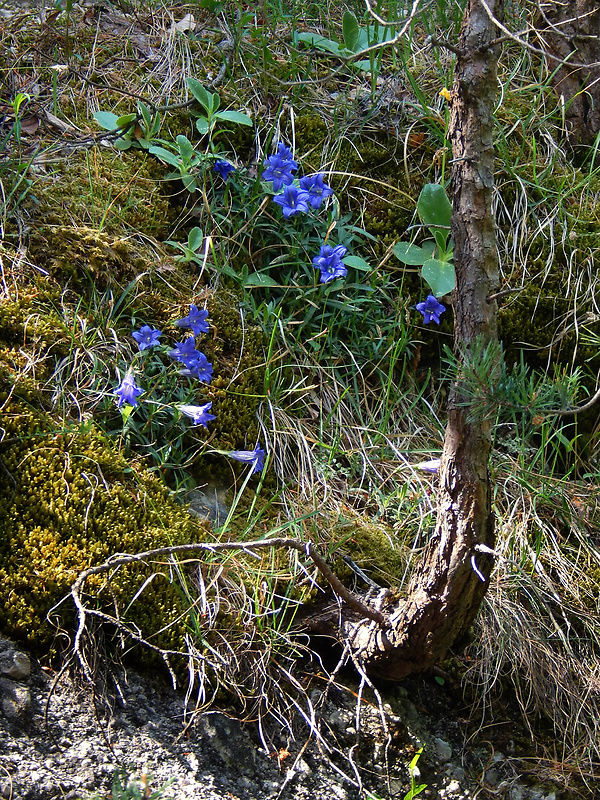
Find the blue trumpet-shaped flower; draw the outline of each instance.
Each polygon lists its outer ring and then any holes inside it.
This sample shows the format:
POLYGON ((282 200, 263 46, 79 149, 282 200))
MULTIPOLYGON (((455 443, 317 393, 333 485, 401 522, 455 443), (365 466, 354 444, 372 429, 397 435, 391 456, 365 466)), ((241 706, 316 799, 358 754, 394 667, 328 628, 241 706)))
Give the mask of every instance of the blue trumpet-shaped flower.
POLYGON ((175 348, 167 353, 172 358, 182 363, 186 366, 198 359, 198 357, 202 355, 195 347, 195 337, 190 336, 182 342, 176 343, 175 348))
POLYGON ((279 204, 282 208, 284 218, 288 218, 293 215, 308 211, 308 205, 310 197, 308 192, 291 185, 287 185, 284 189, 283 193, 274 197, 273 199, 275 203, 279 204))
POLYGON ((262 471, 264 464, 265 452, 258 444, 253 451, 231 451, 225 454, 229 457, 240 462, 246 463, 250 463, 254 466, 252 472, 254 473, 262 471))
POLYGON ((208 310, 204 309, 198 309, 195 304, 191 304, 189 314, 185 317, 179 320, 177 320, 175 324, 180 327, 191 328, 195 336, 201 333, 205 333, 209 331, 209 326, 207 322, 208 310))
POLYGON ((321 271, 320 280, 321 283, 327 283, 339 277, 345 277, 347 274, 347 268, 341 259, 347 254, 347 249, 344 245, 339 245, 334 248, 327 244, 321 246, 319 255, 312 259, 313 265, 321 271))
POLYGON ((444 305, 438 302, 434 295, 429 295, 425 301, 417 304, 416 309, 424 316, 424 324, 427 324, 432 321, 439 325, 440 322, 440 316, 446 309, 444 305))
POLYGON ((160 344, 159 339, 162 334, 160 330, 152 328, 147 325, 143 325, 139 331, 133 331, 131 335, 138 343, 140 351, 153 347, 160 344))
POLYGON ((128 373, 123 379, 121 384, 115 391, 114 393, 117 397, 117 407, 121 408, 124 404, 128 404, 134 407, 138 407, 137 397, 142 394, 143 394, 144 390, 136 385, 135 380, 132 374, 128 373))
POLYGON ((198 354, 197 358, 189 359, 184 362, 185 368, 180 371, 180 374, 195 378, 208 384, 211 382, 213 371, 212 363, 208 362, 207 357, 202 353, 197 350, 198 354))
POLYGON ((191 418, 194 425, 202 425, 206 428, 209 421, 216 419, 216 416, 210 413, 209 412, 212 406, 212 401, 200 406, 190 405, 178 405, 177 407, 182 413, 191 418))
POLYGON ((213 171, 218 173, 225 182, 230 172, 235 171, 236 168, 230 163, 227 161, 222 159, 218 159, 214 164, 213 171))
POLYGON ((273 181, 273 190, 278 191, 285 185, 290 185, 293 181, 293 172, 299 167, 288 147, 279 142, 277 153, 267 158, 264 162, 265 169, 262 174, 263 181, 273 181))
POLYGON ((333 195, 333 189, 323 182, 324 174, 318 173, 313 175, 305 176, 299 179, 299 184, 301 189, 309 192, 309 202, 312 208, 318 209, 322 204, 326 197, 333 195))

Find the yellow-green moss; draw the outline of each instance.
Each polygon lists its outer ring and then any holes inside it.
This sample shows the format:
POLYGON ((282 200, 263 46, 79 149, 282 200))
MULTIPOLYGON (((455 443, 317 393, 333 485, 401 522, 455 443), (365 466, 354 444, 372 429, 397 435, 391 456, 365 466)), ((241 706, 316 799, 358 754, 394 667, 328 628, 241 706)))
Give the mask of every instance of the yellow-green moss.
MULTIPOLYGON (((393 534, 385 526, 372 523, 368 523, 361 519, 355 519, 351 527, 349 522, 345 522, 343 526, 343 539, 348 543, 341 548, 351 554, 352 559, 360 566, 371 579, 382 586, 393 587, 400 585, 406 566, 406 551, 403 545, 394 546, 393 541, 393 534)), ((335 566, 337 575, 347 579, 353 575, 350 569, 340 558, 335 566)), ((331 535, 337 540, 341 533, 335 530, 335 525, 331 535)))
MULTIPOLYGON (((46 646, 56 632, 46 621, 47 613, 68 591, 79 572, 117 552, 133 552, 203 539, 207 530, 170 498, 166 489, 156 478, 122 458, 93 426, 90 430, 53 431, 47 418, 2 394, 0 400, 5 404, 3 412, 4 439, 0 447, 4 477, 0 490, 0 628, 8 635, 23 639, 36 646, 46 646)), ((178 594, 168 580, 168 569, 159 567, 166 577, 155 580, 139 602, 133 605, 128 615, 145 633, 156 630, 182 612, 178 594)), ((119 572, 112 582, 112 590, 122 611, 144 579, 137 567, 119 572)), ((57 612, 67 629, 73 621, 73 604, 66 603, 57 612)), ((102 596, 110 609, 112 593, 107 588, 102 596)), ((171 642, 182 632, 179 628, 167 637, 171 642)), ((99 587, 104 579, 102 575, 90 584, 99 587)))
MULTIPOLYGON (((97 147, 87 151, 77 151, 68 160, 60 163, 54 172, 37 182, 35 188, 39 217, 44 226, 67 226, 96 229, 109 236, 133 230, 161 239, 168 233, 174 216, 164 189, 164 166, 154 157, 134 148, 122 153, 113 149, 97 147)), ((32 231, 32 239, 36 238, 36 231, 32 231)))

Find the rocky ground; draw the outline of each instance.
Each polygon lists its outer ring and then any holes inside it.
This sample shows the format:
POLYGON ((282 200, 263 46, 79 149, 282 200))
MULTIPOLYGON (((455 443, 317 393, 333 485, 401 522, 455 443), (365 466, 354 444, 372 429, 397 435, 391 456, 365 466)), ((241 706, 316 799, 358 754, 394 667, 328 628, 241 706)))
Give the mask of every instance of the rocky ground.
POLYGON ((321 707, 322 743, 299 733, 294 742, 286 730, 263 731, 262 743, 256 723, 242 723, 224 711, 210 710, 186 721, 183 697, 161 680, 129 670, 118 679, 121 692, 109 709, 88 687, 64 675, 60 680, 10 641, 0 639, 0 797, 12 800, 47 800, 87 797, 96 790, 106 797, 117 768, 139 778, 147 774, 150 791, 167 785, 162 796, 179 800, 309 800, 352 800, 359 797, 404 799, 409 786, 407 763, 419 747, 424 746, 417 783, 428 783, 422 795, 429 798, 506 798, 510 800, 556 800, 579 795, 560 789, 524 784, 516 753, 493 752, 487 745, 465 747, 465 720, 460 717, 455 699, 432 680, 430 687, 397 686, 384 697, 382 710, 368 698, 362 701, 358 734, 356 722, 356 688, 330 688, 326 699, 320 689, 313 689, 312 700, 321 707), (424 702, 448 708, 441 723, 438 706, 430 716, 424 702))

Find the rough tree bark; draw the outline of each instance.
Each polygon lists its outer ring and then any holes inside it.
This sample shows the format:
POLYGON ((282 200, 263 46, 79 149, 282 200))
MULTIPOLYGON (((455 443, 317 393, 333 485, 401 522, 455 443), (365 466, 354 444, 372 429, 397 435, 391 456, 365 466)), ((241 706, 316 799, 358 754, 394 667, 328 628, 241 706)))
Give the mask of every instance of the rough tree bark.
MULTIPOLYGON (((441 464, 436 530, 409 585, 407 597, 389 610, 387 627, 344 610, 338 620, 339 631, 369 675, 396 680, 431 666, 468 630, 482 602, 492 567, 495 536, 488 463, 491 446, 490 422, 469 423, 466 408, 460 405, 460 385, 456 384, 449 395, 447 427, 441 464)), ((453 297, 456 351, 463 352, 472 346, 476 338, 488 342, 496 339, 496 301, 486 299, 497 289, 497 254, 492 205, 493 177, 493 111, 497 87, 497 50, 487 44, 496 37, 496 29, 478 0, 469 0, 462 25, 451 105, 450 135, 453 148, 452 185, 453 206, 452 227, 457 284, 453 297)), ((501 16, 501 0, 488 4, 495 16, 501 16)))
POLYGON ((565 120, 569 142, 577 150, 583 146, 583 156, 600 132, 600 68, 598 64, 600 60, 600 6, 596 0, 567 0, 563 2, 548 0, 540 3, 540 15, 537 22, 537 28, 547 53, 567 62, 557 67, 556 59, 548 59, 548 66, 552 73, 551 83, 563 100, 565 107, 565 120), (572 66, 571 62, 588 65, 590 67, 572 66))

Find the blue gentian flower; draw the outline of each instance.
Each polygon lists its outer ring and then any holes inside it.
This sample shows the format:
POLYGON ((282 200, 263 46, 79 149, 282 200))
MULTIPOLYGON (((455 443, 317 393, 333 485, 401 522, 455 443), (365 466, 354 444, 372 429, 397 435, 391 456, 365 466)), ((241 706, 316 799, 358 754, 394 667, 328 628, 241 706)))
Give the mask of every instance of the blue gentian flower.
POLYGON ((225 160, 219 159, 214 163, 213 171, 217 172, 221 177, 226 182, 229 173, 236 170, 236 169, 232 164, 225 160))
POLYGON ((285 185, 290 185, 293 181, 293 172, 298 168, 298 164, 293 158, 291 151, 283 144, 279 143, 277 153, 267 158, 264 162, 265 169, 262 174, 263 181, 273 181, 273 190, 278 191, 285 185))
POLYGON ((202 425, 207 428, 207 423, 212 420, 216 419, 216 416, 208 412, 212 406, 212 402, 209 402, 201 406, 189 405, 181 405, 177 406, 182 413, 191 418, 194 425, 202 425))
POLYGON ((440 315, 446 310, 444 305, 438 302, 434 295, 429 295, 425 301, 417 304, 416 309, 424 316, 424 324, 427 324, 432 321, 439 325, 440 322, 440 315))
POLYGON ((175 344, 175 349, 168 352, 169 356, 187 366, 191 362, 195 361, 202 353, 195 348, 195 338, 192 336, 187 338, 182 342, 175 344))
POLYGON ((327 244, 321 246, 319 255, 312 259, 313 265, 317 268, 321 270, 320 283, 327 283, 339 277, 345 277, 347 274, 347 269, 342 260, 343 256, 347 254, 347 249, 344 245, 339 245, 334 248, 327 244))
POLYGON ((293 158, 293 154, 290 148, 285 145, 280 141, 277 145, 277 156, 281 159, 292 163, 294 169, 297 169, 298 165, 293 158))
POLYGON ((310 197, 308 192, 291 185, 287 185, 284 189, 283 193, 278 195, 273 198, 274 202, 281 205, 284 217, 286 218, 299 213, 308 211, 308 205, 310 197))
POLYGON ((180 374, 195 378, 208 384, 212 381, 213 369, 212 363, 208 362, 206 355, 198 351, 198 356, 195 358, 186 360, 184 369, 180 371, 180 374))
POLYGON ((245 463, 253 463, 253 473, 262 471, 264 464, 265 452, 258 444, 253 451, 231 451, 225 454, 229 457, 235 460, 245 463))
POLYGON ((137 397, 142 394, 143 394, 144 390, 136 385, 135 380, 132 374, 128 373, 123 379, 121 385, 115 390, 114 394, 118 396, 117 405, 120 409, 124 404, 128 404, 134 407, 138 407, 137 397))
POLYGON ((152 328, 147 325, 143 325, 139 331, 133 331, 131 335, 138 343, 140 351, 153 347, 160 344, 159 339, 162 334, 160 330, 152 328))
POLYGON ((322 173, 301 177, 299 183, 301 189, 308 191, 310 196, 309 203, 313 208, 318 209, 322 204, 325 198, 334 194, 333 189, 323 182, 324 175, 322 173))
POLYGON ((191 304, 189 315, 175 322, 175 324, 180 327, 190 327, 195 335, 208 332, 209 328, 208 324, 206 320, 208 316, 208 310, 204 309, 198 309, 195 304, 191 304))

